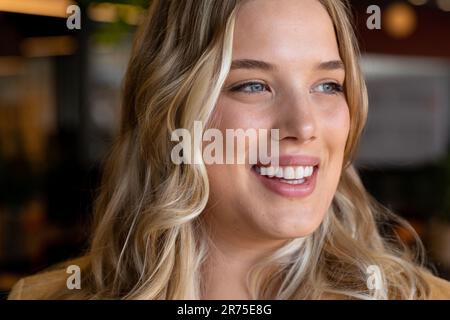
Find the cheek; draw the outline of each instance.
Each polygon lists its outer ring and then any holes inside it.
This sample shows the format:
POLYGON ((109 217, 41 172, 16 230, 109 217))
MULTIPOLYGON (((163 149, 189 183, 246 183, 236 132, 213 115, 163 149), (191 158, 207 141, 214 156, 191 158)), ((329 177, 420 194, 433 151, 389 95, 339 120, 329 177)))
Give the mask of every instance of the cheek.
POLYGON ((263 128, 267 127, 265 114, 257 107, 253 105, 244 104, 230 98, 225 95, 219 97, 214 113, 214 116, 221 120, 217 125, 218 130, 225 132, 225 129, 232 129, 263 128))
POLYGON ((230 180, 227 176, 227 174, 225 166, 212 164, 214 165, 207 165, 207 170, 208 178, 210 185, 210 190, 211 192, 210 197, 217 201, 220 198, 219 195, 225 196, 229 194, 232 189, 230 184, 230 180))
POLYGON ((324 189, 325 193, 329 194, 331 199, 338 185, 341 174, 344 156, 345 146, 346 146, 350 125, 350 118, 349 109, 347 103, 343 101, 332 108, 321 114, 321 119, 323 131, 322 136, 324 140, 326 151, 328 155, 324 189))
POLYGON ((326 109, 321 112, 321 125, 324 130, 323 135, 324 138, 330 153, 330 157, 335 156, 342 157, 348 137, 350 125, 350 117, 348 105, 344 100, 334 105, 333 108, 326 109))
POLYGON ((246 122, 244 117, 240 116, 244 110, 240 108, 228 98, 222 94, 218 100, 215 108, 213 113, 213 117, 220 119, 220 120, 216 125, 218 129, 225 133, 225 129, 240 128, 246 122))
MULTIPOLYGON (((245 179, 239 179, 246 170, 245 165, 236 164, 237 160, 237 143, 234 141, 235 148, 233 154, 234 164, 210 164, 206 166, 211 190, 210 197, 211 201, 220 206, 224 204, 228 206, 235 206, 234 200, 240 200, 238 190, 245 190, 245 179)), ((241 129, 245 130, 249 128, 257 128, 262 126, 261 122, 258 118, 251 114, 252 110, 247 106, 237 103, 225 96, 220 96, 213 113, 212 117, 218 121, 213 122, 212 126, 222 132, 223 142, 223 148, 222 153, 224 163, 227 159, 227 142, 232 143, 227 138, 226 129, 241 129)), ((203 142, 203 151, 207 145, 211 142, 203 142)), ((245 150, 247 153, 248 143, 246 139, 245 150)))

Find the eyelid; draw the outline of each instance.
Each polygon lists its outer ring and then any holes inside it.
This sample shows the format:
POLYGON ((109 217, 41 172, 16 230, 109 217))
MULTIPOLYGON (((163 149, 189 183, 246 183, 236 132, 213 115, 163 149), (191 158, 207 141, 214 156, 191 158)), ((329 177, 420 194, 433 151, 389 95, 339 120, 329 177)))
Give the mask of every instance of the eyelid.
POLYGON ((253 84, 260 84, 264 86, 267 90, 267 91, 271 92, 272 90, 270 86, 264 81, 260 80, 250 80, 246 81, 243 81, 236 84, 230 85, 227 89, 231 91, 237 91, 240 89, 253 84))

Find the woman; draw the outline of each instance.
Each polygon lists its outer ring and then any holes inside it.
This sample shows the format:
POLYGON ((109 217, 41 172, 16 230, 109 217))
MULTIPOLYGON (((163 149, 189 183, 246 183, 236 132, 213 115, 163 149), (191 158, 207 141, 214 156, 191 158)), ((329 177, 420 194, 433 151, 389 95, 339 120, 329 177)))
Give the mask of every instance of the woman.
MULTIPOLYGON (((345 4, 335 0, 215 0, 201 1, 153 0, 147 21, 143 25, 135 42, 125 82, 122 119, 120 136, 104 172, 103 185, 96 204, 96 222, 89 252, 78 261, 71 261, 53 271, 23 279, 14 288, 10 298, 155 299, 409 299, 450 298, 450 284, 429 274, 400 243, 381 238, 377 225, 395 222, 408 226, 376 203, 366 192, 352 164, 352 159, 367 116, 367 101, 365 85, 358 64, 358 51, 345 4), (279 164, 272 164, 175 164, 170 160, 174 143, 170 138, 176 128, 193 129, 195 120, 224 132, 228 129, 278 129, 279 137, 270 139, 279 145, 279 164), (68 290, 66 267, 75 264, 81 266, 81 289, 68 290)), ((197 155, 202 151, 194 145, 192 152, 197 155)), ((421 252, 419 241, 416 251, 421 252)))

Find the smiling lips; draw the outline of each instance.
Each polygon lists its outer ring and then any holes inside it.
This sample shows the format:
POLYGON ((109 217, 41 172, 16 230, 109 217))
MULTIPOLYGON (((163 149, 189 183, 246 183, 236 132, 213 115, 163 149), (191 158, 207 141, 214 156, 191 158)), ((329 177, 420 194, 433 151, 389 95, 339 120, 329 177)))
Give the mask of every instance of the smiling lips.
POLYGON ((257 165, 253 166, 253 170, 257 175, 260 181, 270 190, 280 195, 288 197, 305 197, 309 195, 314 191, 319 167, 320 159, 315 157, 305 156, 281 156, 279 159, 279 166, 269 166, 257 165))

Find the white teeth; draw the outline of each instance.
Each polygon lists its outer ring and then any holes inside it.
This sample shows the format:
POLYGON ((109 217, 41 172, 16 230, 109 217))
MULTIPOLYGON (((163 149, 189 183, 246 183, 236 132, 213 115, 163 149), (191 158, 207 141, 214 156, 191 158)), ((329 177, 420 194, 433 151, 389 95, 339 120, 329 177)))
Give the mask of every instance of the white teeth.
POLYGON ((276 177, 281 178, 282 178, 284 173, 283 171, 284 171, 282 167, 278 167, 276 171, 276 177))
POLYGON ((302 167, 296 167, 295 176, 296 179, 301 179, 305 176, 304 173, 304 168, 302 167))
POLYGON ((314 170, 313 166, 297 166, 275 167, 272 166, 268 167, 257 167, 257 171, 259 174, 264 176, 281 178, 287 180, 299 181, 303 179, 312 175, 314 170))
POLYGON ((292 167, 287 167, 284 169, 284 173, 283 177, 286 179, 295 179, 295 169, 292 167))
POLYGON ((295 185, 304 183, 305 181, 305 179, 301 179, 297 180, 281 180, 286 183, 295 185))

